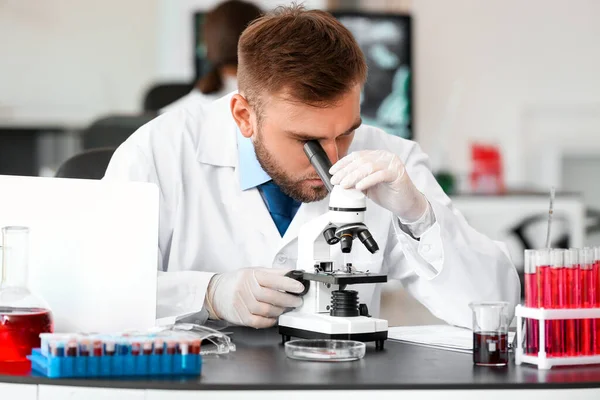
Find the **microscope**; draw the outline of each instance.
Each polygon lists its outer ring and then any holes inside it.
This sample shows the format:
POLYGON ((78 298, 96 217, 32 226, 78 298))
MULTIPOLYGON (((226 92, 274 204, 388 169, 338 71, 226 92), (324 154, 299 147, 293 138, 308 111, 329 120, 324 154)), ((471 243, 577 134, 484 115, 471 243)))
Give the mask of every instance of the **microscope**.
POLYGON ((329 170, 332 164, 318 141, 308 141, 304 147, 304 151, 330 193, 328 212, 304 224, 300 229, 298 237, 298 255, 297 268, 286 275, 303 283, 305 289, 300 295, 304 296, 302 306, 279 317, 279 332, 284 343, 294 337, 309 339, 332 339, 353 340, 376 343, 376 349, 383 349, 384 342, 388 336, 388 321, 370 317, 367 304, 361 304, 356 290, 346 289, 350 285, 383 283, 387 281, 387 275, 360 271, 360 266, 355 266, 348 262, 336 265, 332 257, 332 246, 340 245, 342 255, 350 255, 355 239, 359 240, 372 255, 380 249, 363 221, 366 208, 366 196, 360 191, 331 185, 329 170))

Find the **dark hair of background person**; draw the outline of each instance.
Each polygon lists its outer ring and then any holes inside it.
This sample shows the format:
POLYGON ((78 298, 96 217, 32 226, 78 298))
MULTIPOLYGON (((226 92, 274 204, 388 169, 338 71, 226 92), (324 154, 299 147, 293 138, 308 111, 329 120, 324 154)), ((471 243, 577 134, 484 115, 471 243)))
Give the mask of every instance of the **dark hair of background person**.
POLYGON ((211 70, 197 81, 196 88, 205 94, 215 93, 222 89, 223 85, 222 72, 224 68, 229 67, 236 72, 238 63, 237 47, 239 38, 247 26, 254 20, 261 16, 262 12, 260 8, 251 3, 238 0, 230 0, 220 4, 206 14, 203 29, 206 51, 206 58, 211 64, 211 70))

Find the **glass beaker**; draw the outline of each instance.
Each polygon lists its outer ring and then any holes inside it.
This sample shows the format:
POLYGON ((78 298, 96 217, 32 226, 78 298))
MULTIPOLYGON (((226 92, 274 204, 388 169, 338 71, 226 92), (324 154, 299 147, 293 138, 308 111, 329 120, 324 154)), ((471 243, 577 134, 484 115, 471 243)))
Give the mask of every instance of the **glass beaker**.
POLYGON ((508 362, 508 302, 476 302, 469 304, 473 314, 473 360, 474 364, 484 366, 505 366, 508 362))
POLYGON ((28 279, 29 245, 29 228, 19 226, 10 226, 2 228, 2 260, 0 286, 0 363, 30 363, 25 357, 30 354, 32 349, 40 346, 39 333, 53 332, 53 315, 44 301, 29 290, 28 279))

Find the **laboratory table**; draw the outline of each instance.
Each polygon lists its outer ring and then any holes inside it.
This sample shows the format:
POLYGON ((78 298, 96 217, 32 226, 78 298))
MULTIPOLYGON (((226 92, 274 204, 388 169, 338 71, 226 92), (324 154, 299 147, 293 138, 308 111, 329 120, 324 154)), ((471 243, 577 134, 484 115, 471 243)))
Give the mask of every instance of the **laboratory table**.
POLYGON ((262 399, 279 399, 283 396, 289 399, 343 395, 345 399, 365 399, 368 391, 376 391, 377 399, 398 399, 399 391, 409 394, 409 398, 482 399, 528 398, 542 396, 546 399, 559 399, 600 398, 600 366, 560 368, 542 372, 531 366, 511 364, 503 368, 476 367, 472 363, 472 355, 406 344, 387 340, 384 351, 376 351, 374 344, 368 345, 365 358, 356 362, 325 363, 298 361, 287 358, 276 329, 256 330, 246 328, 233 328, 231 332, 238 351, 227 355, 204 357, 202 377, 189 379, 78 380, 72 379, 56 380, 26 375, 0 375, 0 399, 8 398, 49 400, 66 398, 91 400, 109 398, 156 399, 227 398, 262 399), (13 395, 4 398, 3 392, 13 395))

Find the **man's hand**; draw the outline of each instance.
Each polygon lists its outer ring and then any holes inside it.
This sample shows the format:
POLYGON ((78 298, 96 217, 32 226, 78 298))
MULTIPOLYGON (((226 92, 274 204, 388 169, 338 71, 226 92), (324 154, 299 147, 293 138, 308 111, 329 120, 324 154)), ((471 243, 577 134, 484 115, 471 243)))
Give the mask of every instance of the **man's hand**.
POLYGON ((346 189, 355 188, 364 192, 371 200, 390 211, 404 222, 409 223, 417 221, 428 210, 428 203, 425 197, 415 186, 406 172, 404 165, 398 156, 390 152, 382 150, 365 150, 351 153, 334 164, 329 172, 332 174, 331 183, 335 185, 340 185, 346 189))
POLYGON ((211 318, 219 318, 234 324, 250 326, 256 328, 265 328, 273 326, 277 322, 277 317, 283 313, 286 308, 302 306, 302 298, 284 292, 301 293, 305 287, 299 282, 283 275, 289 271, 282 269, 256 268, 245 268, 235 271, 215 275, 211 280, 208 287, 205 302, 211 318))

